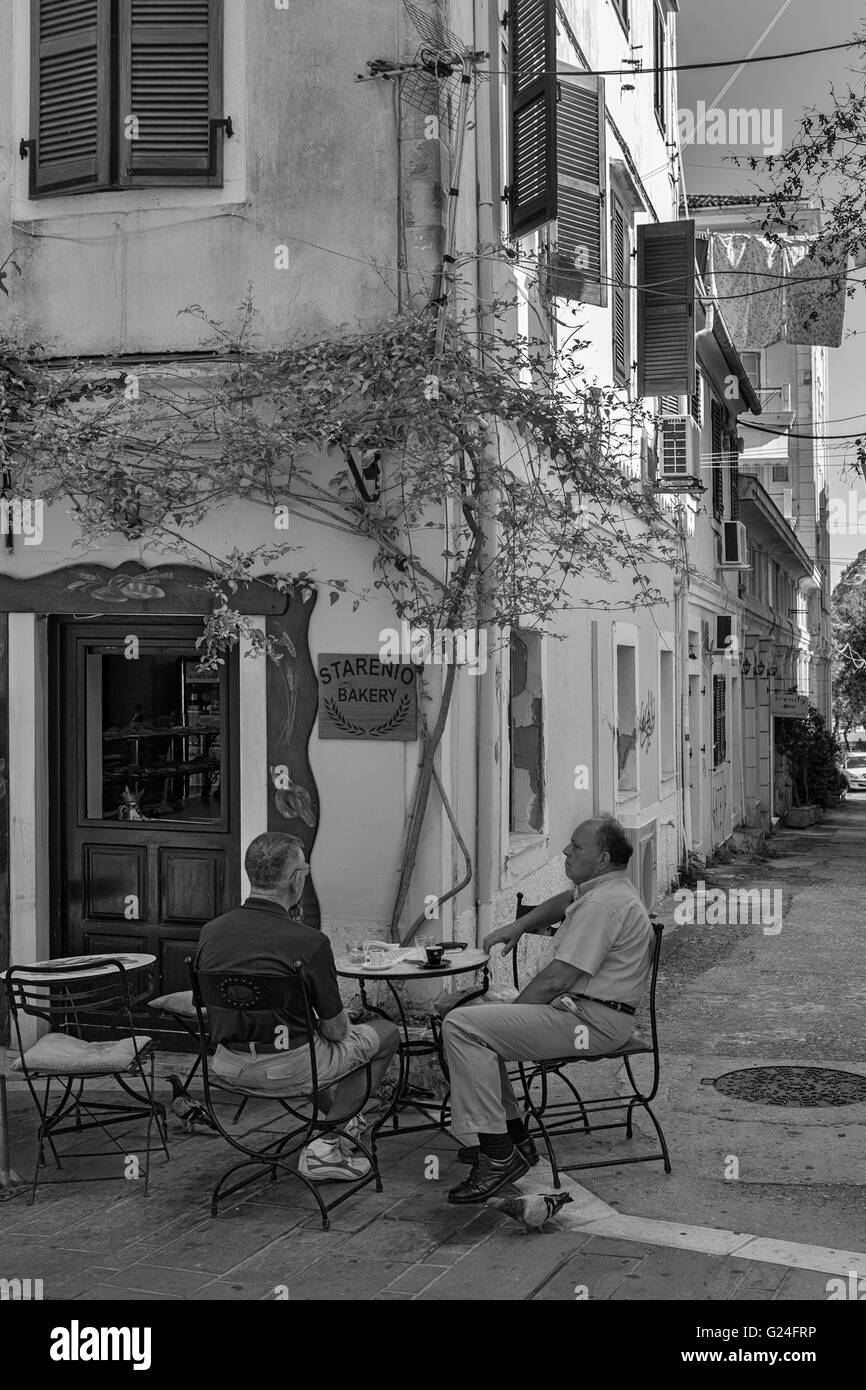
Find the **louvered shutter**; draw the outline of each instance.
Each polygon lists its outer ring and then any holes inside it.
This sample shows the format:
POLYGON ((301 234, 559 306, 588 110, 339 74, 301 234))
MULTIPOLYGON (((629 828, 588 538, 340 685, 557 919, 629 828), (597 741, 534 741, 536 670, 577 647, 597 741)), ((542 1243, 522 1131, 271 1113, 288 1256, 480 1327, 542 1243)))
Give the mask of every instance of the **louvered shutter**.
POLYGON ((740 511, 739 504, 739 454, 736 436, 732 435, 731 440, 730 463, 730 515, 732 520, 739 520, 740 511))
POLYGON ((615 382, 626 387, 629 383, 630 369, 629 352, 628 291, 626 287, 629 269, 627 225, 624 212, 615 199, 612 206, 611 244, 611 272, 613 371, 615 382))
POLYGON ((509 7, 511 88, 510 170, 509 186, 510 230, 512 236, 524 235, 556 217, 556 41, 555 0, 513 0, 509 7))
POLYGON ((694 393, 696 368, 694 310, 695 284, 695 224, 692 220, 643 225, 638 228, 638 395, 659 396, 669 393, 690 396, 694 393))
POLYGON ((690 408, 692 417, 699 426, 703 426, 703 376, 700 367, 696 365, 696 384, 695 391, 691 398, 690 408))
POLYGON ((106 186, 110 175, 110 0, 31 0, 31 111, 30 196, 90 191, 106 186))
POLYGON ((713 515, 718 519, 722 519, 724 515, 724 482, 722 453, 724 442, 724 412, 718 401, 711 400, 711 441, 712 455, 711 466, 713 515))
POLYGON ((552 253, 550 290, 553 294, 595 305, 607 305, 607 271, 605 109, 603 79, 578 73, 561 74, 557 119, 557 223, 555 247, 552 253))
POLYGON ((121 184, 216 184, 221 182, 222 136, 212 140, 212 121, 222 118, 222 0, 120 0, 120 67, 118 116, 121 184))

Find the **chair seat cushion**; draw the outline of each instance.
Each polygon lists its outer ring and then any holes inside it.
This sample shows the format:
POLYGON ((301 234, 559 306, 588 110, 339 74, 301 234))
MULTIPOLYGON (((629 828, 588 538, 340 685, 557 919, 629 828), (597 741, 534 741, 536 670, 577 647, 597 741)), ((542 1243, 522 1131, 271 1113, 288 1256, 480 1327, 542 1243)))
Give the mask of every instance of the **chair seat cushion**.
MULTIPOLYGON (((27 1068, 45 1075, 108 1075, 129 1070, 135 1061, 135 1044, 140 1054, 151 1042, 150 1037, 143 1035, 105 1041, 84 1041, 62 1033, 49 1032, 25 1053, 27 1068)), ((24 1071, 20 1057, 12 1065, 12 1071, 24 1071)))
POLYGON ((148 1001, 147 1007, 152 1010, 176 1016, 183 1019, 196 1020, 196 1014, 191 990, 170 993, 148 1001))

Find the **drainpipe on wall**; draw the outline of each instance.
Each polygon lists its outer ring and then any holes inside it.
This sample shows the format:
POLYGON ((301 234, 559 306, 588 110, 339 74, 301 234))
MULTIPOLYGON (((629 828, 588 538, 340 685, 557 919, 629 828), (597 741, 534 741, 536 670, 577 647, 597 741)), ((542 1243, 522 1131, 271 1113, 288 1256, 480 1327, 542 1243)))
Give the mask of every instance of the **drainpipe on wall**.
MULTIPOLYGON (((477 725, 476 804, 476 942, 479 946, 494 925, 494 901, 499 888, 502 751, 499 699, 502 688, 502 658, 496 634, 489 634, 487 670, 478 678, 476 715, 477 725)), ((477 244, 494 246, 499 240, 500 196, 500 158, 499 105, 494 99, 483 100, 479 92, 476 109, 477 244)), ((475 261, 479 325, 482 335, 493 334, 496 324, 491 309, 495 296, 494 260, 479 256, 475 261)), ((474 49, 486 49, 493 55, 491 66, 496 68, 500 42, 498 7, 489 0, 480 0, 475 9, 474 49)), ((485 554, 492 554, 496 546, 495 523, 485 522, 485 554)))
POLYGON ((689 711, 690 676, 688 634, 688 590, 685 574, 674 575, 674 593, 678 608, 678 638, 680 647, 679 680, 679 698, 681 729, 680 748, 682 803, 681 808, 682 830, 681 843, 685 851, 686 863, 693 843, 689 778, 691 760, 688 755, 691 750, 689 711))

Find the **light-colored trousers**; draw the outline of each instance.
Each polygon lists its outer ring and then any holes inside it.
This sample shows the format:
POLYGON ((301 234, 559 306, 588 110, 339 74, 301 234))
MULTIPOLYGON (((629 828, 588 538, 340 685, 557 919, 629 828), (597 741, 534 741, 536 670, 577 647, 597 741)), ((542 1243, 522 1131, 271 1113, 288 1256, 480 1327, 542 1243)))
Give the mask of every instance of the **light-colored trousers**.
POLYGON ((454 1008, 443 1021, 443 1038, 451 1085, 451 1131, 463 1143, 477 1145, 479 1133, 504 1134, 507 1120, 520 1118, 523 1113, 507 1074, 506 1062, 551 1059, 573 1055, 578 1060, 614 1050, 627 1041, 633 1031, 634 1017, 592 1002, 577 1002, 578 1014, 547 1005, 525 1004, 482 1004, 454 1008))

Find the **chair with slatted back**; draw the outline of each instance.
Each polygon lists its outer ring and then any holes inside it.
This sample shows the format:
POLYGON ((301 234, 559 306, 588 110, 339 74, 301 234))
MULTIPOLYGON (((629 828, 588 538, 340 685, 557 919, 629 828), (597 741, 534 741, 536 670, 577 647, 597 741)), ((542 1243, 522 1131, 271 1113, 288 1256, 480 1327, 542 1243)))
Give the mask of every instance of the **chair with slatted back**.
MULTIPOLYGON (((544 1142, 552 1169, 555 1187, 559 1187, 559 1173, 599 1167, 662 1161, 666 1174, 672 1171, 664 1133, 650 1105, 659 1090, 660 1066, 656 1010, 656 991, 663 927, 654 914, 650 914, 654 943, 648 1007, 651 1036, 649 1040, 633 1036, 618 1049, 589 1057, 572 1054, 565 1057, 518 1064, 513 1077, 520 1080, 524 1097, 524 1108, 544 1142), (611 1129, 624 1128, 628 1139, 633 1138, 633 1113, 636 1108, 645 1109, 658 1137, 659 1151, 643 1155, 570 1164, 558 1163, 552 1137, 611 1129), (619 1095, 584 1100, 567 1074, 568 1068, 606 1060, 622 1060, 631 1089, 631 1095, 625 1098, 619 1095), (652 1081, 648 1089, 642 1090, 634 1074, 631 1061, 638 1056, 652 1056, 652 1081), (549 1095, 549 1081, 552 1075, 570 1092, 570 1100, 552 1102, 549 1095), (625 1119, 603 1123, 592 1123, 592 1116, 617 1111, 626 1111, 625 1119), (532 1091, 537 1082, 540 1093, 536 1099, 532 1091)), ((520 988, 519 944, 512 954, 512 970, 515 987, 520 988)), ((516 919, 534 910, 532 905, 524 904, 522 893, 517 893, 516 919)))
POLYGON ((363 1063, 343 1075, 342 1080, 355 1071, 365 1071, 366 1088, 353 1113, 330 1123, 319 1104, 316 1052, 317 1031, 301 961, 297 961, 291 971, 277 975, 258 975, 236 970, 229 972, 204 972, 196 970, 190 957, 187 961, 197 1019, 204 1108, 223 1139, 245 1157, 222 1174, 211 1196, 211 1215, 216 1217, 220 1201, 268 1175, 275 1182, 278 1174, 300 1181, 317 1201, 325 1231, 330 1227, 328 1212, 372 1181, 378 1193, 383 1189, 375 1151, 375 1130, 370 1150, 356 1137, 346 1134, 345 1125, 363 1110, 372 1092, 371 1063, 363 1063), (253 1089, 211 1074, 210 1043, 207 1016, 215 1010, 232 1012, 237 1020, 237 1038, 249 1037, 250 1015, 267 1011, 280 1020, 303 1019, 309 1057, 309 1080, 301 1089, 287 1084, 285 1091, 253 1089), (345 1184, 339 1196, 325 1203, 319 1188, 287 1161, 317 1137, 338 1133, 369 1160, 370 1171, 355 1182, 345 1184), (216 1105, 217 1094, 223 1092, 276 1103, 288 1118, 299 1123, 265 1144, 254 1143, 254 1135, 272 1132, 272 1123, 253 1125, 241 1135, 226 1127, 216 1105), (235 1182, 229 1180, 244 1170, 251 1170, 235 1182))
MULTIPOLYGON (((66 1150, 63 1157, 80 1159, 112 1156, 117 1159, 115 1178, 129 1177, 128 1159, 136 1154, 128 1135, 119 1140, 113 1133, 115 1127, 126 1129, 135 1121, 146 1122, 144 1195, 148 1193, 152 1127, 156 1123, 160 1146, 169 1159, 164 1107, 155 1099, 153 1047, 151 1037, 137 1033, 133 1021, 134 997, 128 972, 120 960, 105 959, 87 975, 80 965, 51 964, 9 968, 5 975, 7 996, 19 1054, 11 1069, 24 1077, 38 1112, 37 1151, 29 1202, 34 1201, 41 1168, 45 1167, 45 1148, 49 1149, 59 1170, 62 1166, 55 1140, 64 1135, 100 1129, 115 1146, 107 1150, 66 1150), (48 1030, 31 1045, 25 1045, 20 1022, 27 1016, 48 1024, 48 1030), (113 1101, 95 1099, 86 1084, 114 1082, 126 1096, 113 1101), (91 1041, 82 1035, 97 1026, 103 1027, 106 1015, 112 1020, 107 1040, 91 1041), (41 1082, 45 1083, 44 1096, 40 1096, 41 1082)), ((107 1181, 105 1173, 79 1181, 107 1181)))

